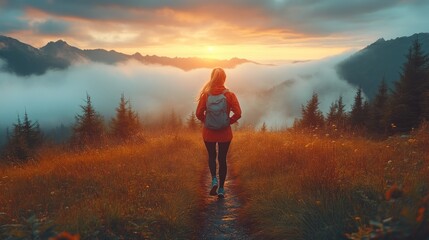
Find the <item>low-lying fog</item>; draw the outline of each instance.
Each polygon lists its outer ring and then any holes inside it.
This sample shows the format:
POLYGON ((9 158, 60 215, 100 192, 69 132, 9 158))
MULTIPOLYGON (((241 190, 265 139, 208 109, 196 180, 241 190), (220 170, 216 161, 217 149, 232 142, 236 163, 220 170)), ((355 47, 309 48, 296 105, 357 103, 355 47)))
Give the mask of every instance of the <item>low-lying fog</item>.
MULTIPOLYGON (((68 125, 73 124, 76 113, 81 113, 80 105, 85 105, 86 92, 90 95, 95 108, 108 120, 113 116, 122 93, 130 99, 133 107, 143 119, 147 119, 168 114, 174 110, 184 121, 196 107, 196 98, 202 85, 207 81, 212 69, 199 69, 186 72, 177 68, 152 65, 143 65, 137 62, 129 62, 115 66, 93 63, 88 63, 75 65, 66 70, 58 71, 50 71, 40 76, 21 77, 0 71, 0 128, 2 132, 16 122, 18 113, 22 118, 26 109, 31 120, 40 122, 41 127, 55 127, 61 124, 68 125)), ((353 101, 356 88, 338 77, 334 68, 335 64, 345 56, 338 56, 332 58, 315 61, 285 64, 274 66, 247 64, 241 65, 233 69, 225 69, 227 76, 226 85, 231 91, 235 92, 241 104, 243 112, 241 123, 259 127, 265 122, 269 128, 277 129, 286 126, 290 126, 295 118, 300 117, 301 106, 309 100, 313 92, 318 92, 321 110, 326 113, 331 103, 342 95, 348 108, 353 101)))

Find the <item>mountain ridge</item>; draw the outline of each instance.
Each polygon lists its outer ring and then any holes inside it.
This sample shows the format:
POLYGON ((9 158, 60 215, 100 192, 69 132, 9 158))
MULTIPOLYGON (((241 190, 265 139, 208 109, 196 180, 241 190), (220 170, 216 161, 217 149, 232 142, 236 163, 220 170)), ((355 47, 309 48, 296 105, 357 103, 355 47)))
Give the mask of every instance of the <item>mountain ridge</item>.
POLYGON ((144 64, 148 65, 152 64, 177 67, 185 71, 200 68, 211 68, 215 67, 232 68, 244 63, 249 63, 260 64, 250 60, 239 58, 232 58, 227 60, 191 57, 184 58, 180 57, 171 58, 171 57, 152 55, 143 55, 139 52, 129 55, 114 50, 96 49, 81 49, 70 45, 64 40, 51 41, 41 48, 37 48, 10 37, 0 35, 0 59, 4 60, 5 64, 1 69, 21 76, 26 76, 34 74, 39 75, 43 74, 50 69, 57 70, 62 70, 77 62, 98 62, 106 64, 115 64, 132 60, 136 60, 144 64))
POLYGON ((361 87, 364 93, 371 99, 374 97, 383 78, 390 89, 394 89, 394 82, 399 80, 403 65, 406 61, 406 56, 414 40, 418 38, 424 54, 429 54, 429 33, 417 33, 410 36, 403 36, 388 40, 381 38, 355 53, 348 58, 337 64, 336 68, 339 76, 356 87, 361 87))

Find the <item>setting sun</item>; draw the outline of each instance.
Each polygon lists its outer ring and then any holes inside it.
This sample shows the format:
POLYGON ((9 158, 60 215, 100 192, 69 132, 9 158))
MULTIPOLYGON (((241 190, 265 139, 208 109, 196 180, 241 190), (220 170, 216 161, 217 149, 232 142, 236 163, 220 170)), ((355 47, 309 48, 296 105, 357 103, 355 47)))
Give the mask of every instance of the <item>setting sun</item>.
POLYGON ((213 53, 215 49, 214 48, 213 46, 209 46, 208 45, 207 50, 209 53, 213 53))
POLYGON ((429 239, 429 51, 429 0, 361 1, 267 0, 263 1, 171 0, 121 1, 105 0, 83 1, 51 0, 0 0, 0 239, 86 240, 91 239, 356 239, 429 239))

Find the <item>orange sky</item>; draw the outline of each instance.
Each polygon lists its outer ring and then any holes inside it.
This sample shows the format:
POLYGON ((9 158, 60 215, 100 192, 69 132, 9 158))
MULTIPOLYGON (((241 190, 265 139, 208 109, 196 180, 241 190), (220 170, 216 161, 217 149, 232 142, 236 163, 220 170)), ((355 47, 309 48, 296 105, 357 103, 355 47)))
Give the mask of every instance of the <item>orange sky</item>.
POLYGON ((136 53, 174 57, 246 58, 257 61, 284 60, 300 60, 317 59, 364 47, 381 37, 390 38, 421 32, 429 31, 427 24, 423 20, 429 10, 429 5, 416 1, 405 2, 397 0, 362 1, 354 0, 344 2, 339 0, 311 1, 278 0, 256 1, 235 0, 231 1, 217 1, 213 0, 201 1, 186 0, 162 1, 148 0, 144 1, 124 0, 120 2, 110 0, 78 1, 58 0, 6 1, 0 1, 0 34, 13 37, 37 47, 43 47, 47 42, 63 39, 71 45, 85 49, 101 48, 110 49, 130 54, 136 53))

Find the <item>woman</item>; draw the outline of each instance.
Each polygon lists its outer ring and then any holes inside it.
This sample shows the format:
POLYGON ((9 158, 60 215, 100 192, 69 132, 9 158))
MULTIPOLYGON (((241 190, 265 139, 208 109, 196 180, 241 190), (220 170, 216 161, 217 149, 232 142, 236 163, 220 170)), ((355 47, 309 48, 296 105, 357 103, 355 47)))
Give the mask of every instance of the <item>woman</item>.
POLYGON ((235 94, 228 90, 225 86, 226 74, 222 68, 215 68, 212 71, 210 80, 205 84, 200 93, 198 100, 198 104, 196 112, 196 117, 204 123, 202 132, 203 138, 208 154, 209 167, 212 179, 210 195, 217 195, 221 198, 225 197, 224 184, 227 172, 226 156, 233 136, 230 124, 235 123, 241 116, 241 108, 235 94), (219 184, 216 175, 216 158, 218 154, 219 170, 219 184), (216 107, 220 109, 220 114, 213 112, 216 107), (227 117, 225 124, 222 116, 223 113, 227 117), (230 117, 229 117, 231 110, 234 114, 230 117), (218 152, 216 152, 216 143, 218 146, 218 152), (221 109, 224 105, 224 110, 221 109))

